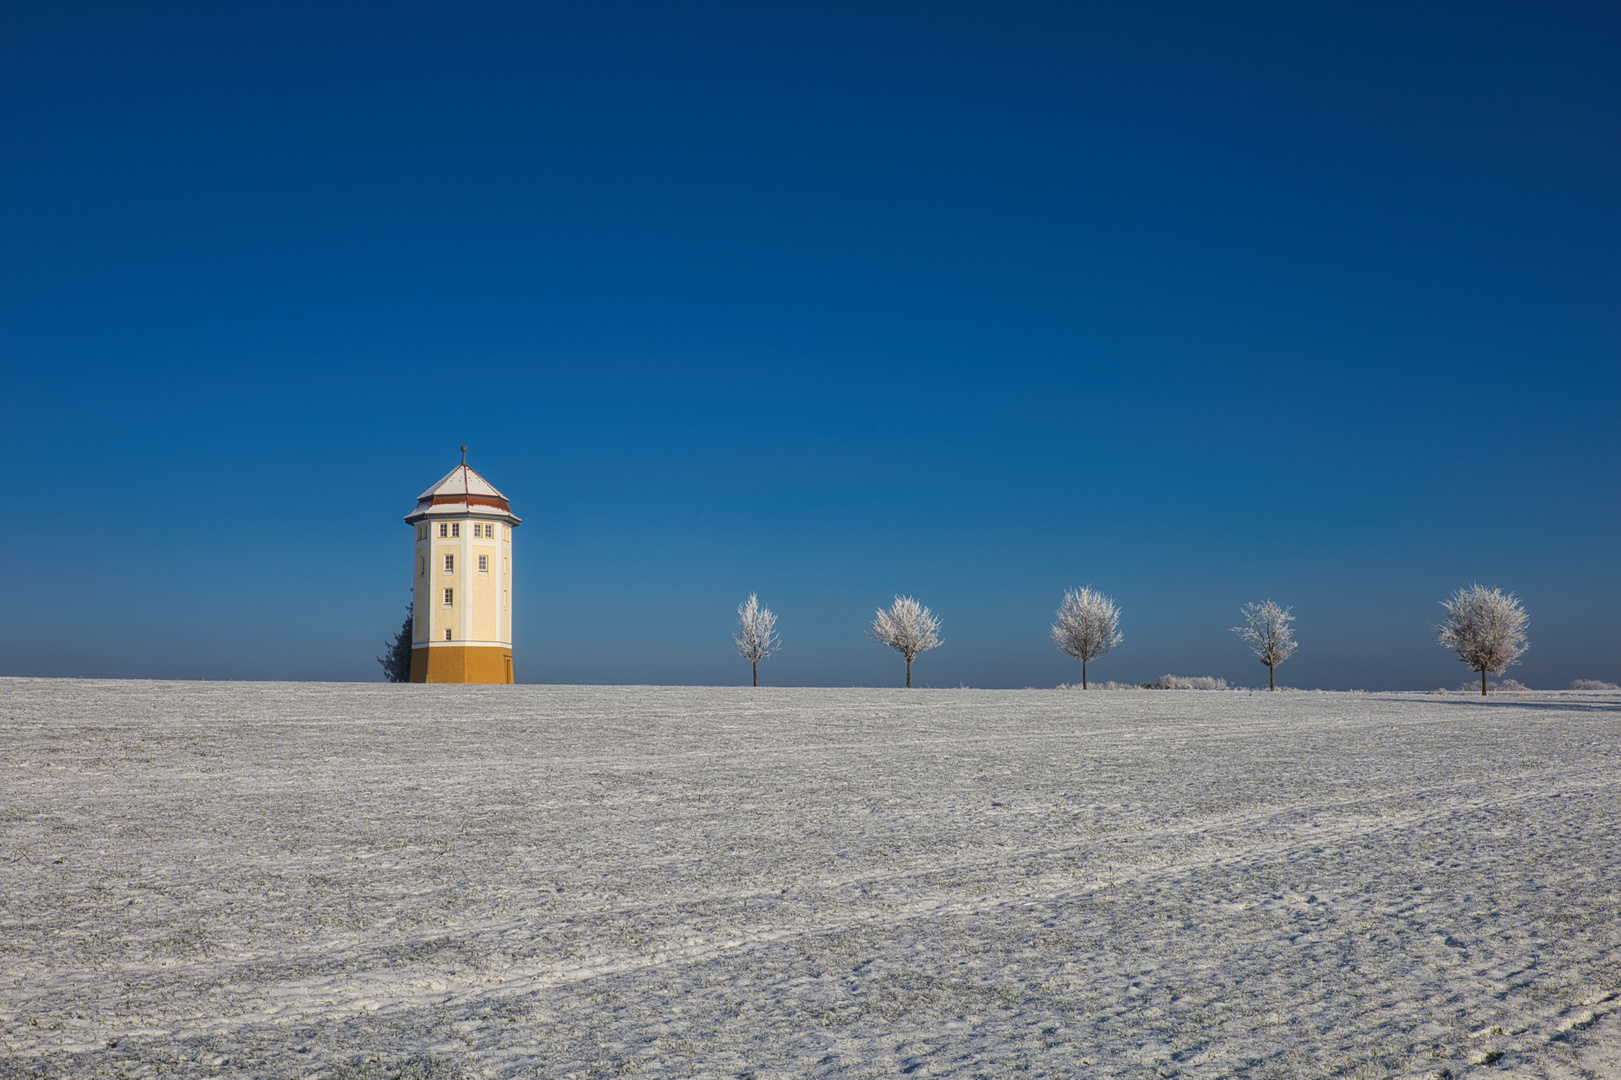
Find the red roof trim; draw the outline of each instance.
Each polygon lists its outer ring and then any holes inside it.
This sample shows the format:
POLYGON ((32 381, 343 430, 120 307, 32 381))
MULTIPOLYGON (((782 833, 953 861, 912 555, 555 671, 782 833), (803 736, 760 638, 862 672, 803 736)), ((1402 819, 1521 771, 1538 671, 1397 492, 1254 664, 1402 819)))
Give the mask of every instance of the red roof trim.
POLYGON ((503 499, 480 496, 454 495, 435 496, 428 505, 433 506, 452 504, 465 504, 470 508, 476 506, 486 506, 510 513, 510 507, 507 501, 503 499))

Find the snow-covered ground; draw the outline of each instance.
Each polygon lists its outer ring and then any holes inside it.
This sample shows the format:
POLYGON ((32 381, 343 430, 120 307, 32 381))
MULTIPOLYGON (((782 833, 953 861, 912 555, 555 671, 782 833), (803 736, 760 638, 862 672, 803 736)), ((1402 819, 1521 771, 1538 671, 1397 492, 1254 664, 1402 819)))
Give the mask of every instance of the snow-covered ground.
POLYGON ((353 1077, 824 1076, 1621 1076, 1621 695, 1601 692, 1494 696, 1285 693, 397 686, 0 680, 0 1075, 353 1077))

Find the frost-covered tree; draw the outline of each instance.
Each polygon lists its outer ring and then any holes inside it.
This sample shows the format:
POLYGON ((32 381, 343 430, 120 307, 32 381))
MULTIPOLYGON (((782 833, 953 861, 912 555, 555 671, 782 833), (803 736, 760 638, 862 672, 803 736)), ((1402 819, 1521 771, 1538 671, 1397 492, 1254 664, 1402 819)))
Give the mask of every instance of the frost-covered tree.
POLYGON ((1244 641, 1269 670, 1269 690, 1275 690, 1275 668, 1290 657, 1297 648, 1289 623, 1293 621, 1291 609, 1283 608, 1274 601, 1268 600, 1262 604, 1248 603, 1241 610, 1247 625, 1232 628, 1244 641))
POLYGON ((1487 673, 1500 674, 1527 650, 1526 630, 1528 617, 1515 596, 1477 584, 1458 589, 1450 599, 1441 602, 1447 613, 1446 622, 1434 627, 1440 644, 1457 652, 1459 659, 1481 674, 1481 693, 1487 693, 1487 673))
POLYGON ((734 636, 734 641, 739 652, 743 657, 750 660, 753 667, 753 685, 758 686, 758 663, 780 648, 780 641, 774 630, 777 616, 768 609, 758 604, 757 594, 751 593, 743 604, 738 607, 739 629, 734 636))
POLYGON ((910 596, 897 596, 889 611, 879 609, 869 632, 874 639, 901 652, 906 657, 906 687, 911 688, 911 667, 914 656, 939 646, 940 619, 910 596))
POLYGON ((397 633, 392 643, 385 642, 385 656, 376 658, 383 669, 386 681, 397 683, 409 682, 410 678, 410 669, 414 619, 413 604, 408 604, 406 617, 401 628, 397 633))
POLYGON ((1056 614, 1056 620, 1050 631, 1051 638, 1062 651, 1080 661, 1083 669, 1083 689, 1087 688, 1087 664, 1122 642, 1123 636, 1118 630, 1120 613, 1112 599, 1086 586, 1078 590, 1068 590, 1056 614))

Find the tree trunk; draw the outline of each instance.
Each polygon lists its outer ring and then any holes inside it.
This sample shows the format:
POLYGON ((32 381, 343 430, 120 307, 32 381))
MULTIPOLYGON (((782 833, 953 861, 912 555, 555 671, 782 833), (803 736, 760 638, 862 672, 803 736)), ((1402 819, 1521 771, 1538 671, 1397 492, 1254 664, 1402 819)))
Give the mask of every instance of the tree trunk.
POLYGON ((1083 657, 1082 661, 1083 667, 1083 690, 1087 689, 1087 670, 1086 661, 1083 657))
POLYGON ((910 689, 912 685, 910 673, 911 657, 907 655, 906 660, 906 687, 910 689))
POLYGON ((1274 666, 1269 664, 1269 691, 1275 691, 1275 670, 1274 666))
POLYGON ((752 661, 753 671, 753 684, 756 688, 758 685, 758 665, 757 661, 752 661))
POLYGON ((1481 685, 1482 687, 1481 692, 1483 696, 1487 696, 1487 686, 1486 671, 1483 667, 1481 670, 1481 685))

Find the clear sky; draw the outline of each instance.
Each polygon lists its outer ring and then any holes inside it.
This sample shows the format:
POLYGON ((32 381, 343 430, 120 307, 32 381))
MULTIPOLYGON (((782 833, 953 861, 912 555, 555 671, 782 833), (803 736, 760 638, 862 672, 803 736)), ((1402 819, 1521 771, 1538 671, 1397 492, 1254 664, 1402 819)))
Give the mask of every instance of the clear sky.
POLYGON ((1279 681, 1319 688, 1455 688, 1471 675, 1432 639, 1442 597, 1473 580, 1518 592, 1531 614, 1531 652, 1510 674, 1535 687, 1621 676, 1621 14, 1613 3, 1304 4, 86 4, 69 1, 0 11, 0 340, 7 472, 0 674, 369 680, 410 595, 413 498, 459 461, 458 445, 526 520, 515 540, 516 667, 521 682, 747 682, 730 642, 736 607, 752 589, 779 614, 784 650, 760 666, 767 684, 892 685, 904 677, 901 658, 862 636, 876 607, 909 592, 942 615, 944 645, 916 662, 922 685, 1051 686, 1080 676, 1045 636, 1065 587, 1091 584, 1121 604, 1125 643, 1089 668, 1092 678, 1138 681, 1169 672, 1264 685, 1266 672, 1228 631, 1246 600, 1293 605, 1301 647, 1279 681))

